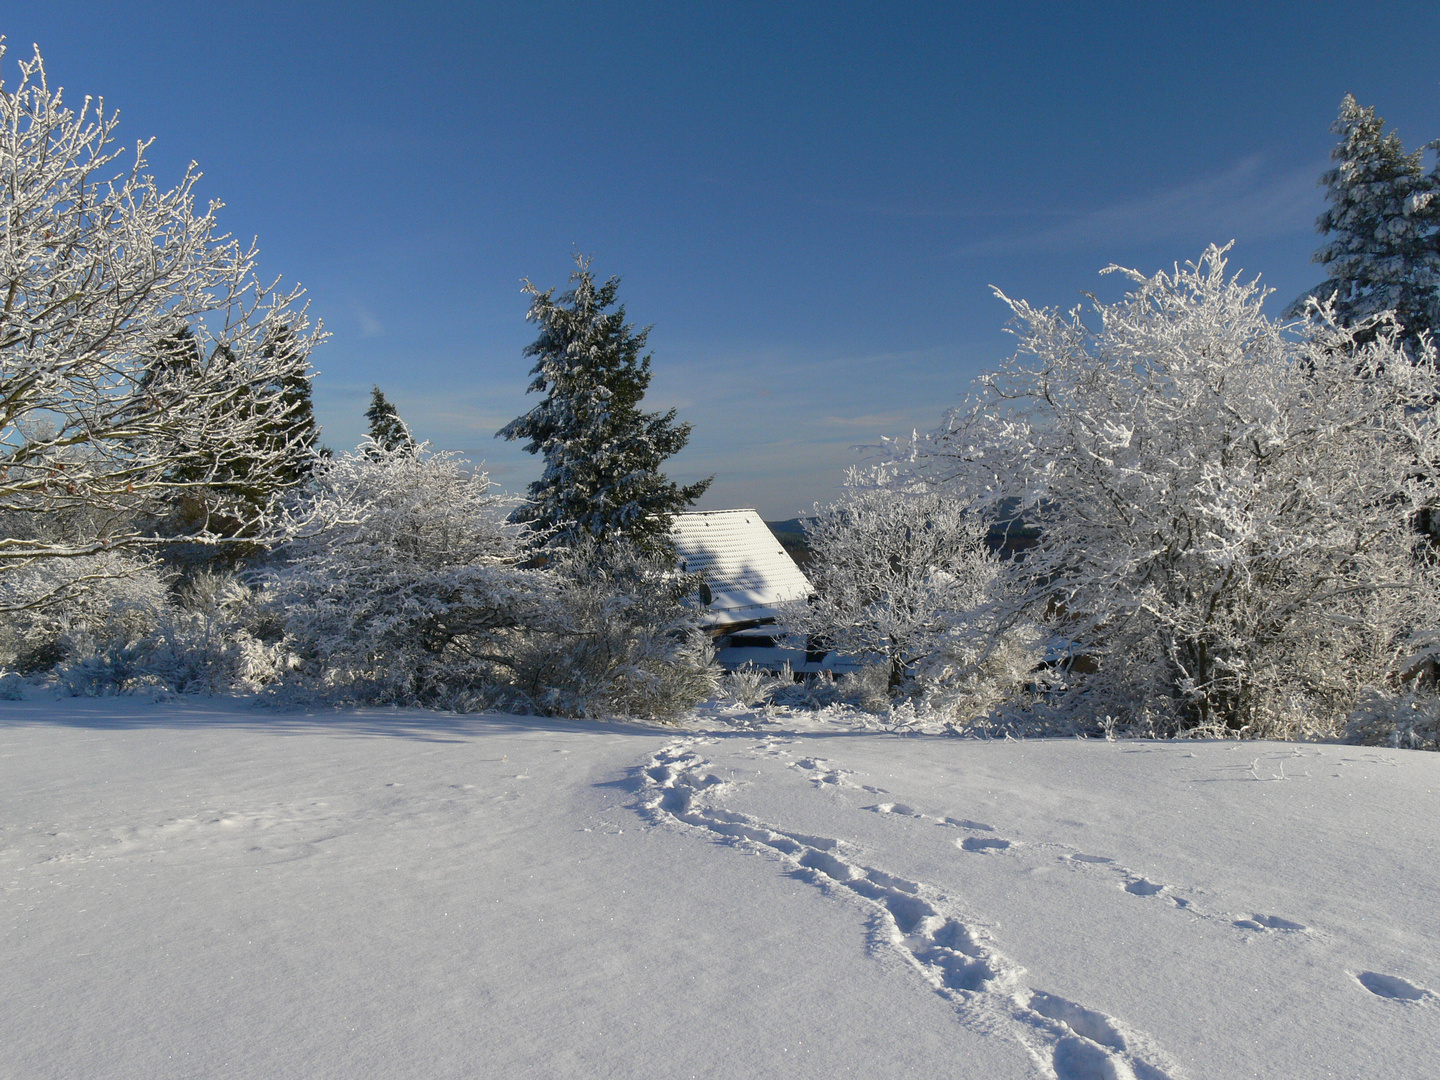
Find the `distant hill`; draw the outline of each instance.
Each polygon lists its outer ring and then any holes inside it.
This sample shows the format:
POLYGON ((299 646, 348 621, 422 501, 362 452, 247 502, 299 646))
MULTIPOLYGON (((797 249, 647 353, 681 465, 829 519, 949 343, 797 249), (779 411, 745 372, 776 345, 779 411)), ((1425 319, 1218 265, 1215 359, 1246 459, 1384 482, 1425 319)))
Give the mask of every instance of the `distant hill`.
POLYGON ((810 560, 810 550, 805 537, 803 523, 806 519, 794 518, 781 521, 766 521, 765 523, 784 549, 803 571, 810 560))
MULTIPOLYGON (((1008 500, 1001 508, 1001 519, 990 527, 986 540, 988 546, 1003 558, 1023 558, 1024 552, 1038 542, 1039 530, 1024 523, 1018 515, 1018 500, 1008 500)), ((809 519, 799 517, 778 521, 765 521, 767 526, 803 572, 811 560, 811 553, 804 530, 804 522, 809 519)))

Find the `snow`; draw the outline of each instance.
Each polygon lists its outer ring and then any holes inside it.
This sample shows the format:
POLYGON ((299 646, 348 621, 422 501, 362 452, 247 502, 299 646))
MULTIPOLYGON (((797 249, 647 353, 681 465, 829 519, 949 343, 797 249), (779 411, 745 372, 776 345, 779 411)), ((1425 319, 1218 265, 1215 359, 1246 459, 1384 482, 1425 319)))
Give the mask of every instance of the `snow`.
POLYGON ((1440 754, 1319 744, 1041 740, 992 742, 882 733, 808 717, 703 711, 681 729, 387 709, 288 715, 221 701, 116 699, 0 702, 1 1077, 761 1077, 1166 1078, 1440 1076, 1440 931, 1433 902, 1440 889, 1434 825, 1440 754))
POLYGON ((683 571, 700 575, 713 593, 701 622, 711 627, 758 619, 774 619, 781 604, 806 597, 812 591, 809 581, 754 509, 679 512, 672 521, 670 537, 683 571))

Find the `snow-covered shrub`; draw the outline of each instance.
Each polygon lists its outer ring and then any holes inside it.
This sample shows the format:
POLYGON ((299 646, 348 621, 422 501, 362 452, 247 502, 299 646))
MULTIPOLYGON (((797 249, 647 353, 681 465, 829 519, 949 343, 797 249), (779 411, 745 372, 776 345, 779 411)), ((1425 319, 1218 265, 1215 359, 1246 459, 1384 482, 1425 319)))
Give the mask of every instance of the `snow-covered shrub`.
POLYGON ((773 679, 767 691, 767 700, 773 705, 811 710, 822 710, 838 705, 850 703, 847 692, 851 684, 851 677, 843 675, 837 678, 831 671, 823 670, 804 674, 796 678, 787 662, 773 679))
POLYGON ((69 658, 80 658, 111 648, 125 649, 152 632, 169 602, 167 581, 160 567, 152 562, 112 551, 66 559, 44 559, 0 575, 0 664, 24 672, 49 670, 69 658))
MULTIPOLYGON (((156 688, 178 693, 254 690, 275 678, 283 658, 277 655, 278 634, 249 590, 232 575, 202 574, 172 590, 168 579, 155 566, 130 560, 127 567, 119 566, 119 557, 93 569, 94 579, 81 591, 68 576, 63 585, 68 599, 13 614, 0 636, 4 662, 25 671, 53 673, 59 687, 75 695, 100 696, 156 688), (267 643, 255 635, 268 633, 274 640, 267 643)), ((36 565, 35 575, 11 574, 8 583, 53 591, 57 569, 83 574, 88 558, 73 565, 50 561, 36 565)))
POLYGON ((1071 669, 1066 696, 1077 711, 1165 731, 1195 728, 1270 737, 1334 734, 1366 686, 1393 684, 1402 641, 1436 619, 1435 573, 1417 553, 1416 514, 1440 503, 1434 349, 1410 361, 1398 347, 1396 327, 1382 320, 1360 336, 1339 325, 1323 306, 1298 325, 1280 325, 1261 314, 1262 289, 1226 276, 1225 250, 1211 247, 1198 264, 1150 277, 1125 270, 1135 287, 1119 304, 1094 301, 1095 326, 1088 326, 1079 307, 1067 313, 1010 301, 1021 349, 998 371, 981 378, 971 402, 931 435, 899 449, 912 474, 978 511, 1018 499, 1026 522, 1040 528, 1040 543, 1015 566, 1020 589, 1012 614, 1047 623, 1086 662, 1071 669))
POLYGON ((515 527, 505 521, 510 502, 495 492, 485 473, 469 471, 457 456, 402 446, 389 450, 370 442, 317 468, 310 494, 289 525, 296 537, 261 578, 268 605, 283 618, 294 666, 285 678, 290 687, 341 702, 451 705, 460 696, 495 684, 497 664, 508 671, 509 656, 494 649, 504 634, 537 621, 556 597, 552 573, 521 567, 515 527))
POLYGON ((718 695, 725 702, 749 708, 767 701, 776 688, 774 676, 752 662, 748 662, 728 672, 719 680, 718 695))
POLYGON ((885 663, 889 688, 895 691, 912 677, 918 665, 935 653, 960 620, 982 603, 999 567, 985 545, 985 528, 975 515, 966 515, 963 504, 945 494, 925 489, 908 490, 895 485, 863 486, 853 470, 846 496, 834 504, 819 507, 804 524, 811 557, 807 570, 814 591, 810 599, 787 604, 782 615, 784 628, 795 636, 819 638, 830 648, 853 655, 874 657, 885 663))
POLYGON ((890 663, 881 661, 862 665, 857 671, 842 676, 839 689, 841 700, 864 711, 878 713, 887 711, 894 702, 890 681, 891 677, 890 663))
POLYGON ((1049 692, 1058 681, 1056 673, 1043 667, 1048 635, 1031 621, 1005 627, 993 608, 972 612, 972 618, 939 643, 935 651, 918 665, 915 675, 916 698, 930 716, 953 730, 962 730, 974 724, 991 723, 997 715, 1031 703, 1035 694, 1049 692))
POLYGON ((651 555, 619 539, 602 545, 585 539, 557 556, 551 566, 557 583, 549 611, 506 639, 511 653, 506 691, 511 704, 549 714, 573 716, 627 715, 671 722, 716 691, 719 677, 709 642, 697 627, 697 610, 686 601, 694 591, 694 578, 678 573, 669 557, 651 555))
POLYGON ((291 657, 283 637, 283 626, 272 611, 261 603, 259 594, 233 573, 199 572, 176 588, 174 602, 163 610, 154 629, 139 645, 145 650, 144 671, 152 679, 175 693, 215 693, 233 690, 254 692, 279 680, 288 668, 291 657))
POLYGON ((178 584, 160 565, 117 552, 66 560, 46 559, 0 578, 0 607, 9 608, 0 629, 0 665, 37 676, 52 674, 61 688, 78 695, 99 696, 156 687, 179 693, 254 689, 272 680, 284 657, 276 655, 279 630, 256 603, 252 592, 233 575, 200 574, 178 584))
POLYGON ((1413 691, 1397 694, 1372 691, 1364 695, 1347 720, 1344 734, 1346 741, 1367 745, 1383 745, 1398 748, 1440 750, 1440 700, 1433 694, 1413 691))
POLYGON ((997 621, 995 600, 1006 584, 1005 567, 987 548, 985 522, 947 492, 911 482, 908 486, 880 473, 864 479, 852 471, 846 496, 833 505, 821 507, 805 526, 811 556, 808 571, 815 593, 806 601, 786 605, 781 618, 788 632, 823 641, 827 647, 871 661, 847 679, 842 695, 868 711, 885 711, 897 696, 919 699, 930 712, 961 724, 1019 695, 1034 680, 1044 635, 1027 622, 1004 626, 997 621))

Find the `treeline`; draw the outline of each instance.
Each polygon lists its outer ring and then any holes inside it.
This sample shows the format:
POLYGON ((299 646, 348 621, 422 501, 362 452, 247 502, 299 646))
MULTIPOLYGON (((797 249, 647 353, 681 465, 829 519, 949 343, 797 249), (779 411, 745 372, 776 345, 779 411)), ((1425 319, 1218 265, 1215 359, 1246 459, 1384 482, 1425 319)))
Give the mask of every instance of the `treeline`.
POLYGON ((865 662, 844 692, 822 678, 800 686, 749 672, 722 683, 698 624, 698 582, 675 571, 668 526, 710 483, 674 484, 662 468, 690 437, 673 412, 644 411, 652 359, 618 299, 618 278, 597 281, 582 258, 561 296, 528 284, 534 407, 499 431, 545 462, 523 499, 500 495, 483 473, 418 441, 377 386, 367 412, 371 436, 349 453, 324 450, 311 408, 309 355, 326 335, 309 322, 302 293, 255 279, 255 252, 219 235, 212 210, 194 207, 194 172, 162 191, 138 158, 118 173, 114 114, 65 109, 35 54, 0 100, 0 160, 6 179, 0 288, 0 694, 45 680, 74 692, 245 692, 290 700, 675 718, 720 688, 738 699, 837 700, 964 730, 1336 737, 1435 747, 1440 728, 1435 682, 1440 663, 1440 427, 1434 335, 1440 328, 1440 175, 1349 97, 1342 106, 1319 260, 1329 276, 1281 322, 1263 315, 1260 286, 1226 274, 1226 248, 1165 274, 1134 273, 1122 301, 1063 312, 1007 299, 1021 347, 935 429, 852 474, 848 496, 805 520, 814 596, 783 614, 789 632, 865 662), (986 537, 1025 530, 1024 557, 998 558, 986 537))
POLYGON ((1226 249, 1211 247, 1197 264, 1152 276, 1122 270, 1134 286, 1123 301, 1064 312, 1007 299, 1020 349, 929 435, 905 441, 809 526, 815 601, 790 612, 791 627, 883 660, 890 695, 957 728, 1008 718, 1031 730, 1191 733, 1294 738, 1339 736, 1436 748, 1440 733, 1436 680, 1440 667, 1440 422, 1435 337, 1440 331, 1440 172, 1347 95, 1336 123, 1335 167, 1322 177, 1329 205, 1316 224, 1326 240, 1316 257, 1329 276, 1277 321, 1262 314, 1263 289, 1225 274, 1226 249), (1038 539, 1016 559, 997 561, 983 542, 979 521, 1001 530, 1023 523, 1038 539))
POLYGON ((540 336, 530 349, 539 404, 503 431, 545 458, 546 471, 525 500, 509 500, 464 462, 418 443, 377 387, 368 413, 372 436, 353 452, 335 454, 321 447, 311 405, 309 353, 326 335, 308 321, 302 294, 254 278, 255 251, 218 235, 213 209, 195 208, 193 168, 174 189, 161 190, 138 157, 122 170, 112 114, 88 103, 76 114, 49 88, 38 52, 0 99, 0 170, 5 174, 0 348, 0 693, 21 694, 26 680, 50 679, 74 693, 240 691, 342 703, 400 703, 462 708, 493 706, 576 715, 619 713, 670 719, 710 693, 716 681, 666 541, 669 516, 705 489, 668 482, 658 465, 686 444, 689 427, 639 407, 650 376, 644 341, 616 302, 616 279, 597 286, 583 262, 562 298, 527 287, 540 336))

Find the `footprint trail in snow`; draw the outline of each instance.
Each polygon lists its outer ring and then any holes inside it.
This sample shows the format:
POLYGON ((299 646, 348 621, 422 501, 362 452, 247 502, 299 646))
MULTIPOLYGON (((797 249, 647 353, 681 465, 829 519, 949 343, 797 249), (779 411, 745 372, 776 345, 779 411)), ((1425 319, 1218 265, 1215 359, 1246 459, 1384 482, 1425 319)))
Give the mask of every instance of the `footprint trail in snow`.
MULTIPOLYGON (((735 846, 776 857, 831 895, 845 897, 871 912, 873 946, 892 949, 954 1007, 964 1023, 982 1033, 1013 1037, 1025 1047, 1042 1075, 1057 1080, 1180 1080, 1179 1068, 1150 1037, 1105 1014, 1024 984, 1025 969, 1001 952, 984 928, 962 917, 955 902, 932 887, 865 865, 839 840, 793 832, 717 805, 729 784, 713 774, 710 764, 695 751, 714 739, 692 738, 670 743, 643 764, 641 804, 655 822, 677 821, 703 830, 735 846)), ((844 783, 844 773, 808 758, 798 765, 818 785, 844 783)), ((1000 841, 969 850, 1001 850, 1000 841)), ((974 822, 965 822, 964 827, 989 829, 974 822)))
MULTIPOLYGON (((1265 913, 1238 914, 1202 907, 1185 887, 1152 880, 1107 856, 1084 853, 1069 845, 1048 841, 1030 841, 1020 843, 998 836, 993 826, 977 821, 924 812, 904 802, 883 802, 860 807, 864 811, 927 822, 942 827, 959 829, 972 834, 955 839, 955 846, 964 852, 993 855, 1018 852, 1052 853, 1073 871, 1113 873, 1118 890, 1130 896, 1166 902, 1193 919, 1221 924, 1245 933, 1321 936, 1309 926, 1291 918, 1265 913)), ((1347 973, 1365 990, 1383 1000, 1408 1005, 1429 1005, 1440 1001, 1440 994, 1395 975, 1369 971, 1347 973)), ((848 788, 883 794, 884 790, 850 781, 850 771, 816 758, 807 758, 791 764, 805 774, 817 787, 848 788)), ((1063 1070, 1058 1073, 1063 1080, 1068 1075, 1063 1070)))
MULTIPOLYGON (((1088 871, 1102 870, 1118 875, 1117 886, 1123 892, 1136 897, 1163 897, 1176 907, 1199 919, 1221 922, 1244 931, 1311 932, 1308 926, 1290 919, 1270 914, 1235 915, 1203 910, 1192 899, 1170 884, 1152 881, 1106 856, 1083 853, 1066 844, 1050 842, 1032 842, 1021 845, 1011 840, 994 835, 972 836, 957 838, 954 845, 964 852, 995 854, 1014 850, 1022 846, 1030 850, 1058 852, 1060 860, 1072 869, 1088 871)), ((944 827, 958 828, 969 832, 994 834, 996 830, 990 825, 966 819, 926 814, 905 803, 886 802, 860 808, 878 814, 912 818, 944 827)))

